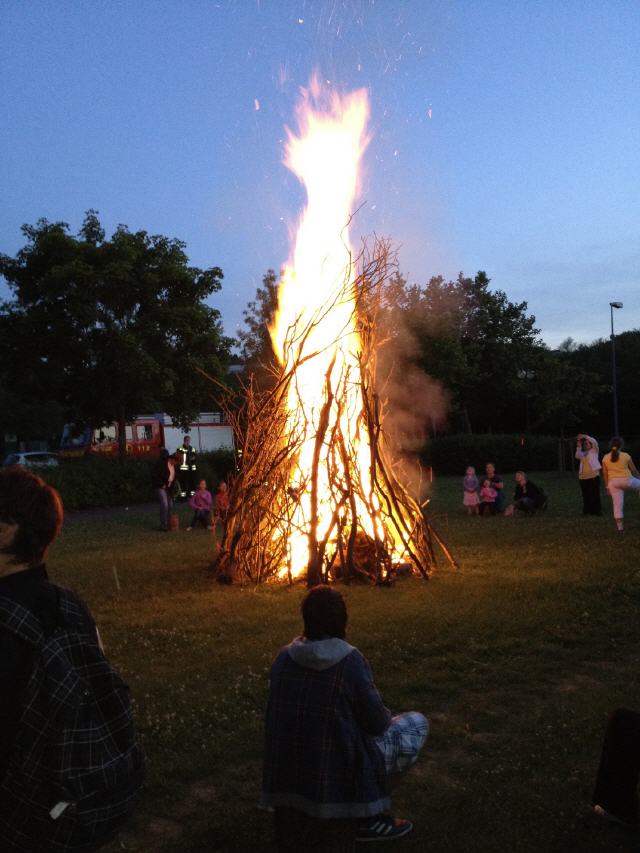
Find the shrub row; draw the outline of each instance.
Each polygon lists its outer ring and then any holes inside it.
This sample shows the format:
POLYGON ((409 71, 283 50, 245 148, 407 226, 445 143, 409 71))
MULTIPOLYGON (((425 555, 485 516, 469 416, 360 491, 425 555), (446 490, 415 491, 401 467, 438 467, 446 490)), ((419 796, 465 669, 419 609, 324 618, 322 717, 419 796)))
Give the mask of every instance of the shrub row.
MULTIPOLYGON (((421 454, 421 460, 425 466, 432 466, 437 473, 463 476, 467 466, 472 465, 481 473, 487 462, 494 462, 499 472, 508 473, 520 469, 531 471, 558 469, 559 459, 559 438, 550 436, 530 436, 489 434, 479 435, 458 434, 431 439, 421 454)), ((98 456, 88 456, 83 458, 62 460, 58 468, 39 469, 42 477, 60 492, 66 509, 73 510, 134 504, 152 500, 151 477, 152 460, 128 458, 122 463, 98 456)), ((232 450, 218 450, 198 455, 197 465, 198 478, 205 478, 210 490, 214 490, 221 479, 227 479, 234 474, 236 461, 232 450)), ((640 465, 640 443, 630 443, 627 448, 634 458, 635 463, 640 465)), ((572 447, 564 447, 565 463, 571 463, 572 447)), ((601 450, 606 452, 606 445, 601 445, 601 450)))
MULTIPOLYGON (((154 497, 151 486, 151 471, 154 461, 148 459, 128 458, 122 462, 97 456, 88 456, 80 458, 61 460, 58 467, 50 467, 36 470, 46 481, 60 492, 65 508, 71 510, 126 505, 151 501, 154 497)), ((233 451, 221 450, 198 455, 198 476, 206 479, 210 488, 215 488, 221 478, 227 478, 234 470, 235 460, 233 451)))
POLYGON ((458 434, 431 439, 422 452, 421 457, 423 464, 430 466, 438 473, 464 476, 465 469, 470 465, 474 466, 477 472, 483 472, 487 462, 493 462, 500 473, 512 472, 519 469, 527 471, 557 469, 559 457, 559 439, 551 436, 532 436, 485 434, 480 435, 458 434))

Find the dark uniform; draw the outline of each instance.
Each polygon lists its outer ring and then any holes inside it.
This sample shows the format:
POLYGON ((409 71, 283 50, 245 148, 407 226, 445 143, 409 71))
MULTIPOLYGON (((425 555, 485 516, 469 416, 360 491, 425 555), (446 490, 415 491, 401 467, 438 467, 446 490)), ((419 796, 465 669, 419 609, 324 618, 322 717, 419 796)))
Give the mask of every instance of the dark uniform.
POLYGON ((182 455, 182 463, 180 464, 179 477, 181 488, 181 497, 187 497, 194 494, 197 484, 196 460, 197 454, 196 450, 191 445, 189 440, 188 444, 186 435, 183 444, 175 451, 182 455))

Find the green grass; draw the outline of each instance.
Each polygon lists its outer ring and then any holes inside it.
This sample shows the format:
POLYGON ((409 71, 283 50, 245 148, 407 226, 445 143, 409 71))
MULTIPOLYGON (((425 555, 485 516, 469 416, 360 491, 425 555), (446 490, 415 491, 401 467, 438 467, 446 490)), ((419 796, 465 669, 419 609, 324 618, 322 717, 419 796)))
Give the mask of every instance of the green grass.
MULTIPOLYGON (((415 834, 401 842, 403 850, 448 853, 460 851, 625 851, 635 849, 623 831, 600 824, 586 814, 607 712, 620 704, 639 706, 640 638, 640 502, 635 494, 627 497, 627 530, 622 537, 614 531, 608 497, 603 518, 582 519, 578 484, 572 476, 544 473, 532 477, 552 496, 547 514, 530 519, 468 518, 463 514, 460 478, 443 478, 436 481, 431 508, 435 523, 463 567, 454 574, 443 559, 432 579, 399 581, 393 588, 344 587, 350 614, 349 639, 370 658, 379 688, 391 709, 419 709, 432 718, 432 733, 419 762, 397 789, 394 812, 415 820, 415 834)), ((213 583, 207 571, 212 538, 205 532, 158 534, 156 513, 136 508, 109 516, 94 515, 68 524, 48 560, 54 579, 74 587, 87 599, 98 621, 109 656, 130 683, 136 703, 138 724, 149 758, 149 780, 137 816, 123 838, 128 849, 155 853, 272 851, 271 817, 257 810, 261 768, 262 720, 269 666, 279 647, 299 632, 300 587, 226 588, 213 583)))

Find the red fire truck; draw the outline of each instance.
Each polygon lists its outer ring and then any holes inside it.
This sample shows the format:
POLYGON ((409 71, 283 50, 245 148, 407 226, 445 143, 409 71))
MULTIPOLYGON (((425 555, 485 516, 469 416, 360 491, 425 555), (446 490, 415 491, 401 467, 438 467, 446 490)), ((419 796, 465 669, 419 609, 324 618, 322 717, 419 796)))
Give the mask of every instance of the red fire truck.
MULTIPOLYGON (((165 413, 140 416, 126 426, 126 453, 136 456, 158 457, 161 448, 166 448, 171 454, 181 445, 184 435, 190 434, 192 446, 200 453, 220 449, 234 449, 234 443, 232 430, 221 412, 203 412, 185 429, 173 425, 170 417, 165 413)), ((66 424, 64 428, 58 455, 64 458, 76 457, 88 454, 102 454, 116 458, 118 454, 118 424, 112 424, 92 429, 86 425, 66 424)))

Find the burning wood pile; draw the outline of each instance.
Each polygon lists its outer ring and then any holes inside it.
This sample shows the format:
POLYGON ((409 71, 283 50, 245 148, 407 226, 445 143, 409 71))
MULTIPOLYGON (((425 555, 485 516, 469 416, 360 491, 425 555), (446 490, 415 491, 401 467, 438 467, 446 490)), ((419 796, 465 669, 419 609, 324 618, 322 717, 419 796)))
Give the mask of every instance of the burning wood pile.
POLYGON ((299 227, 292 263, 285 269, 280 286, 277 315, 270 333, 279 364, 269 389, 258 389, 250 378, 238 401, 228 401, 227 413, 242 452, 241 468, 230 489, 228 517, 215 567, 220 580, 260 583, 268 580, 306 578, 308 585, 331 580, 389 583, 397 572, 418 573, 428 579, 435 563, 434 542, 439 544, 453 564, 448 551, 426 519, 422 507, 403 484, 401 460, 393 460, 385 431, 385 403, 376 389, 376 354, 381 343, 379 319, 389 264, 389 247, 384 241, 376 241, 372 254, 353 259, 347 234, 351 208, 357 187, 358 163, 367 143, 365 132, 368 110, 366 91, 341 98, 332 93, 323 112, 312 107, 324 96, 314 82, 299 111, 300 137, 289 133, 286 162, 307 187, 308 205, 299 227))

